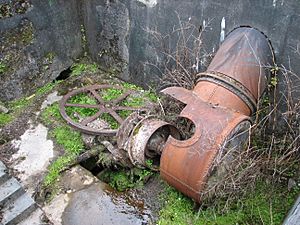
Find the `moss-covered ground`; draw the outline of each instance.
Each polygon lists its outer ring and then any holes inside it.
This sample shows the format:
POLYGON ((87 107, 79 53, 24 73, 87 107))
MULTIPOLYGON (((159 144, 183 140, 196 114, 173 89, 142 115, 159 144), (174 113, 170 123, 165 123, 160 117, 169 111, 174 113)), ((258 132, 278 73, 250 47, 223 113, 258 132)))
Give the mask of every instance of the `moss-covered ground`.
MULTIPOLYGON (((80 153, 87 150, 84 144, 80 133, 67 125, 60 115, 58 103, 54 103, 43 110, 40 116, 42 122, 50 128, 50 136, 63 151, 61 156, 60 156, 49 166, 48 171, 43 184, 45 188, 55 187, 56 181, 59 179, 61 171, 65 170, 75 159, 80 153)), ((141 107, 150 101, 156 101, 157 96, 153 93, 149 91, 145 91, 139 87, 128 83, 120 82, 115 80, 110 83, 117 86, 121 89, 108 88, 110 89, 99 90, 99 94, 106 103, 115 99, 116 99, 128 90, 134 91, 134 94, 130 95, 120 103, 120 105, 134 107, 141 107)), ((126 190, 129 188, 141 186, 146 178, 147 178, 153 173, 147 170, 139 169, 129 170, 131 169, 122 169, 118 170, 112 169, 108 169, 104 174, 103 172, 101 179, 105 180, 113 187, 120 191, 126 190)), ((67 107, 66 112, 74 121, 94 115, 97 111, 97 109, 89 108, 71 107, 67 107)), ((71 77, 80 77, 80 75, 88 73, 95 73, 99 70, 95 64, 81 64, 79 63, 72 66, 72 70, 71 77)), ((92 104, 98 104, 97 100, 92 96, 86 93, 82 93, 76 95, 69 99, 69 103, 92 104)), ((112 129, 116 129, 120 126, 115 119, 108 114, 104 114, 100 117, 109 124, 112 129)), ((121 110, 117 112, 124 119, 133 111, 125 110, 121 110)))
POLYGON ((30 96, 9 102, 4 105, 8 108, 9 112, 7 113, 0 113, 0 128, 3 127, 14 120, 16 118, 25 110, 30 106, 35 103, 36 100, 42 96, 47 94, 48 93, 60 83, 61 82, 51 82, 40 88, 36 91, 36 93, 30 96))

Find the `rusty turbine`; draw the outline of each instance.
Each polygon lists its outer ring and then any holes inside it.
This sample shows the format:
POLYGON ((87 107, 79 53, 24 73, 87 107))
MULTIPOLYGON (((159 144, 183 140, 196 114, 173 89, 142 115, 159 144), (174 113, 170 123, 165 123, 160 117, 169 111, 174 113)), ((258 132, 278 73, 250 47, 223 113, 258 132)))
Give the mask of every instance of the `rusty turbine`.
POLYGON ((268 71, 266 67, 271 66, 273 61, 273 56, 270 44, 265 36, 260 32, 254 28, 242 27, 236 29, 230 33, 220 47, 205 73, 199 73, 197 84, 192 91, 177 87, 166 88, 162 92, 182 102, 186 105, 179 116, 188 119, 192 121, 195 127, 195 131, 192 137, 187 140, 178 140, 171 136, 168 139, 163 149, 160 161, 160 171, 162 178, 181 192, 199 202, 201 201, 201 195, 204 190, 209 184, 209 180, 212 175, 213 164, 219 154, 226 154, 228 148, 240 151, 244 149, 243 143, 247 141, 248 133, 251 126, 250 116, 256 111, 256 106, 259 98, 265 89, 268 78, 268 71))
POLYGON ((60 110, 63 117, 72 126, 84 132, 91 134, 110 136, 117 135, 117 152, 124 152, 134 166, 147 167, 147 162, 150 158, 154 164, 151 168, 157 170, 156 165, 160 165, 160 171, 162 178, 181 192, 199 202, 203 193, 206 188, 210 189, 215 179, 214 175, 217 169, 218 174, 226 173, 226 164, 230 163, 231 152, 237 153, 245 148, 251 124, 250 116, 255 113, 258 100, 265 88, 268 78, 268 67, 272 66, 273 60, 272 48, 266 37, 256 29, 247 27, 240 27, 230 33, 220 47, 205 73, 198 74, 197 84, 193 90, 176 87, 165 88, 162 92, 184 103, 185 107, 179 116, 190 120, 194 125, 194 131, 192 137, 186 140, 181 140, 179 131, 172 125, 160 120, 156 117, 143 114, 141 109, 117 105, 131 93, 127 91, 117 99, 106 104, 97 91, 113 87, 109 85, 95 85, 75 90, 65 96, 60 103, 60 110), (92 128, 88 125, 97 119, 103 113, 108 113, 116 119, 121 125, 117 130, 92 128), (65 107, 93 108, 99 110, 96 114, 84 119, 80 122, 74 121, 67 114, 65 107), (94 105, 72 103, 68 102, 71 97, 82 93, 87 93, 94 97, 98 103, 94 105), (127 110, 136 111, 124 120, 117 114, 117 110, 127 110), (222 162, 216 165, 217 160, 222 162), (221 158, 223 155, 230 156, 221 158))

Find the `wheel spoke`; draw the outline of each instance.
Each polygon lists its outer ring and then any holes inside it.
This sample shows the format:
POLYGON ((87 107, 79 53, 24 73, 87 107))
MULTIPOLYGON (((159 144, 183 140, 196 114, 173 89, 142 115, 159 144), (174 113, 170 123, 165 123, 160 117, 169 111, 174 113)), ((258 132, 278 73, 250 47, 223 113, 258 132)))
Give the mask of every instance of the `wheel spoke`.
POLYGON ((105 105, 105 104, 101 96, 97 93, 95 89, 93 89, 89 91, 93 94, 93 95, 98 101, 100 104, 105 105))
POLYGON ((112 109, 117 110, 128 110, 133 111, 143 109, 138 107, 133 107, 121 106, 117 106, 112 109))
POLYGON ((92 116, 88 117, 83 119, 80 123, 85 126, 89 123, 95 120, 99 117, 100 117, 103 112, 102 110, 99 110, 97 113, 92 116))
POLYGON ((107 109, 107 111, 115 120, 116 118, 116 120, 120 125, 123 121, 123 120, 116 112, 111 109, 107 109))
POLYGON ((132 91, 128 91, 122 94, 122 95, 115 99, 111 101, 112 104, 116 104, 120 102, 124 99, 129 95, 133 92, 132 91))
POLYGON ((91 108, 98 109, 99 107, 99 105, 82 104, 72 103, 67 103, 64 105, 68 107, 72 107, 87 108, 91 108))

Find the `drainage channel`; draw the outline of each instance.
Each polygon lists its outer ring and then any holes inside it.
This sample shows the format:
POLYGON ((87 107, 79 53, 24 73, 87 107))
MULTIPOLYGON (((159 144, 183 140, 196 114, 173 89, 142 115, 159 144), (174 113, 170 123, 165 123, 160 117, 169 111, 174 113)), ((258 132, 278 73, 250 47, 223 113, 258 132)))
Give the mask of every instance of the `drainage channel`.
MULTIPOLYGON (((81 169, 90 171, 99 180, 79 190, 68 194, 68 203, 64 210, 62 217, 63 224, 78 225, 86 224, 87 222, 92 225, 107 224, 125 224, 132 225, 149 224, 154 223, 157 218, 153 213, 151 207, 152 204, 148 202, 149 192, 146 196, 145 194, 147 187, 143 187, 143 189, 135 188, 119 191, 107 184, 101 177, 105 172, 110 173, 117 171, 118 170, 108 169, 97 164, 99 157, 92 157, 80 163, 81 169)), ((149 182, 151 187, 156 181, 153 179, 149 182)))

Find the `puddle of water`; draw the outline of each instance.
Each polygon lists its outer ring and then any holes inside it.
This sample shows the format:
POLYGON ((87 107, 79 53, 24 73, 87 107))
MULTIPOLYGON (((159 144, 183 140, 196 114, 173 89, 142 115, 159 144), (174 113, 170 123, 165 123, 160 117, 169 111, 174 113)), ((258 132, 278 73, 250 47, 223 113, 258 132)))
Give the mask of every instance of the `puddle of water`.
MULTIPOLYGON (((48 130, 46 127, 41 124, 37 126, 29 129, 20 137, 20 140, 14 140, 13 143, 14 147, 19 151, 12 156, 13 165, 14 169, 20 172, 17 176, 19 177, 25 186, 28 182, 26 182, 29 178, 37 175, 45 171, 49 163, 49 161, 53 156, 53 143, 51 140, 47 140, 47 136, 48 130)), ((35 185, 34 183, 30 185, 35 185)))
POLYGON ((62 217, 63 225, 80 225, 84 224, 95 225, 113 224, 132 225, 151 224, 151 213, 144 204, 143 200, 137 199, 137 196, 132 193, 125 193, 127 192, 120 193, 113 190, 107 185, 103 183, 96 183, 87 188, 70 194, 70 201, 64 212, 62 217))

